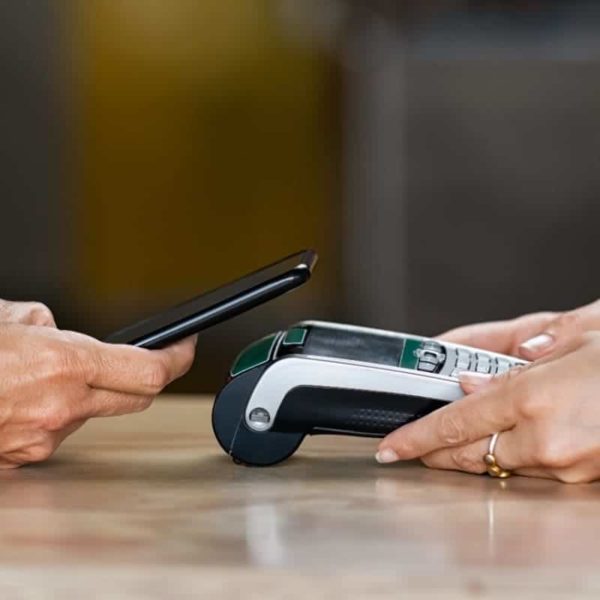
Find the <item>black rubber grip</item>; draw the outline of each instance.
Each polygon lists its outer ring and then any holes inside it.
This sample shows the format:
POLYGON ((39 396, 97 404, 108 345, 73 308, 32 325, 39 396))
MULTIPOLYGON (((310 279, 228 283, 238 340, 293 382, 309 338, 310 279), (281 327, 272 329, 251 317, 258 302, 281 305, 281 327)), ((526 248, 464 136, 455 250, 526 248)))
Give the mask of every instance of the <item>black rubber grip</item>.
POLYGON ((251 370, 231 379, 218 395, 213 406, 212 419, 213 430, 219 443, 225 452, 231 456, 235 461, 249 465, 264 466, 278 463, 284 460, 294 452, 300 444, 304 436, 302 432, 271 432, 261 433, 250 430, 245 424, 244 417, 248 400, 267 367, 263 366, 251 370))
POLYGON ((341 433, 377 437, 383 436, 401 426, 445 405, 443 401, 407 395, 358 390, 305 386, 301 386, 290 391, 283 400, 271 431, 313 433, 341 433))

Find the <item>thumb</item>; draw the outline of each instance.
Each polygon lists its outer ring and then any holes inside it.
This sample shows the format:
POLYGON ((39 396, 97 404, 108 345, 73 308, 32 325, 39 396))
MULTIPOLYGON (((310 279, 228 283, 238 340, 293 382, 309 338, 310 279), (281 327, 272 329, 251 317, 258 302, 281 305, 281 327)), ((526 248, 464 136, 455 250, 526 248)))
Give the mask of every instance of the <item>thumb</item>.
POLYGON ((473 393, 489 384, 493 381, 492 375, 468 371, 459 373, 459 381, 463 391, 467 394, 473 393))
POLYGON ((484 374, 471 371, 464 371, 458 374, 459 382, 464 392, 468 395, 479 391, 492 384, 497 385, 512 379, 522 372, 529 369, 531 366, 531 364, 516 366, 505 372, 497 375, 484 374))
POLYGON ((581 333, 583 329, 582 321, 578 311, 572 311, 562 314, 548 323, 542 331, 521 344, 518 349, 519 356, 531 361, 536 360, 553 352, 557 347, 573 337, 581 333))

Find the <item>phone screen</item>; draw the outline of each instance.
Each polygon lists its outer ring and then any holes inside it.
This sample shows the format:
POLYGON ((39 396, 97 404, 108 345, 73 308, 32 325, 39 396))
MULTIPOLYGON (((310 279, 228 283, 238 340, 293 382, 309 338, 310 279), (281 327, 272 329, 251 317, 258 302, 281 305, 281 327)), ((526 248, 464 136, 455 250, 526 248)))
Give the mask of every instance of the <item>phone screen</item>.
POLYGON ((309 279, 317 259, 316 253, 310 249, 292 255, 217 289, 208 292, 169 309, 162 313, 152 316, 116 332, 106 338, 105 342, 130 344, 148 348, 160 348, 244 312, 303 284, 309 279))

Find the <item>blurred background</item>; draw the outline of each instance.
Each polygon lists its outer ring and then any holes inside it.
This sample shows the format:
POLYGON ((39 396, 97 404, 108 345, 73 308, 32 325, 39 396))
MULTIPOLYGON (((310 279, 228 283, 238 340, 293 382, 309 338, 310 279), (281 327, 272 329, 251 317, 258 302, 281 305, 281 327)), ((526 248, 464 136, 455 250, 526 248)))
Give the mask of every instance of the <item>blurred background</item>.
POLYGON ((197 367, 174 391, 216 391, 237 351, 255 338, 304 318, 323 318, 431 335, 464 322, 510 317, 533 310, 571 308, 599 297, 600 215, 600 7, 597 2, 506 1, 196 0, 94 0, 63 2, 48 0, 0 0, 2 101, 0 116, 0 297, 42 300, 52 308, 60 326, 102 337, 114 329, 304 247, 315 247, 322 257, 314 278, 307 287, 201 335, 197 367))

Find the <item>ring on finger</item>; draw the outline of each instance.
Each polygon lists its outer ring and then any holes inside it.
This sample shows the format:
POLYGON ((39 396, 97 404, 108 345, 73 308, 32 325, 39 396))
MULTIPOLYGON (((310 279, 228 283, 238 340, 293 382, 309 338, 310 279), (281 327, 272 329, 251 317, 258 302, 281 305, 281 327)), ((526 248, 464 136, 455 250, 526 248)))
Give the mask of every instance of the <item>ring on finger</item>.
POLYGON ((512 475, 512 471, 505 469, 499 465, 495 455, 495 450, 500 432, 496 432, 491 438, 489 443, 488 452, 484 455, 483 460, 486 466, 487 472, 490 477, 505 479, 512 475))

